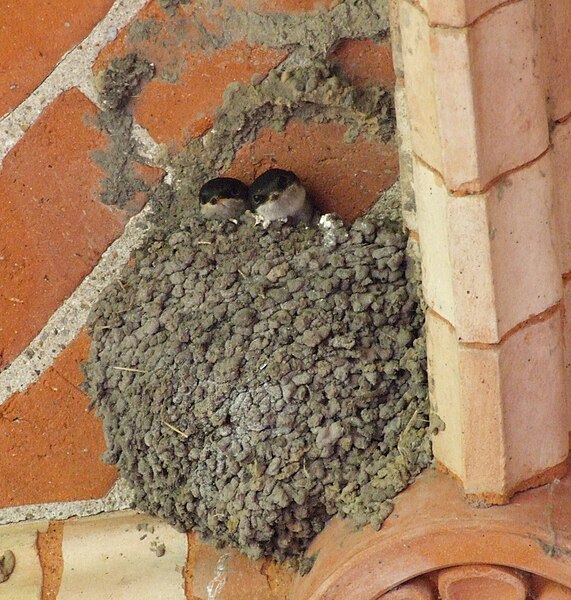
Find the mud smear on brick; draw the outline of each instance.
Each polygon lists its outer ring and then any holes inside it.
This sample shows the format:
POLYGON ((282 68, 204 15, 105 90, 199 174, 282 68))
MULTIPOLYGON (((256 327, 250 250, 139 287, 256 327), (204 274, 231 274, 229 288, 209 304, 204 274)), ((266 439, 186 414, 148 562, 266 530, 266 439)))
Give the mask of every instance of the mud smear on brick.
POLYGON ((131 135, 133 122, 129 107, 132 96, 137 93, 144 81, 150 80, 154 74, 153 66, 135 54, 130 54, 124 57, 112 60, 106 69, 100 72, 94 80, 100 95, 101 102, 105 109, 97 114, 96 125, 108 134, 111 143, 107 150, 94 152, 92 156, 95 162, 104 169, 108 176, 102 182, 101 201, 106 204, 114 205, 132 212, 137 212, 138 207, 132 205, 136 194, 140 192, 148 193, 152 188, 141 179, 136 177, 133 168, 133 162, 143 162, 131 135))
POLYGON ((261 14, 225 5, 222 0, 214 0, 212 7, 213 12, 216 5, 224 5, 226 10, 222 13, 224 20, 224 30, 226 39, 233 36, 245 37, 251 44, 261 44, 277 48, 294 47, 298 61, 312 59, 318 56, 325 56, 342 38, 368 38, 379 40, 388 36, 389 28, 388 3, 380 0, 347 0, 328 11, 322 10, 292 15, 282 14, 261 14))
POLYGON ((174 16, 176 14, 176 10, 177 6, 182 5, 189 4, 191 0, 158 0, 158 2, 161 6, 170 16, 174 16))
POLYGON ((175 221, 165 221, 133 256, 135 266, 125 271, 121 281, 107 291, 90 318, 93 342, 86 369, 87 391, 103 421, 108 450, 105 456, 135 488, 137 507, 162 517, 183 530, 193 529, 215 543, 237 547, 252 557, 270 556, 279 560, 298 558, 331 516, 338 514, 377 528, 392 509, 392 500, 430 460, 424 338, 420 335, 424 320, 411 261, 406 256, 407 237, 399 223, 375 214, 350 226, 331 218, 326 227, 293 227, 277 224, 267 230, 254 226, 252 218, 245 216, 239 224, 204 221, 197 216, 188 218, 182 227, 175 221))
POLYGON ((297 118, 305 122, 336 122, 346 126, 345 141, 349 144, 361 135, 369 139, 390 143, 394 136, 395 121, 392 93, 379 87, 357 88, 334 73, 324 61, 315 60, 305 65, 285 65, 273 70, 262 82, 251 84, 232 84, 226 91, 223 105, 219 112, 214 128, 203 137, 189 142, 184 150, 171 158, 170 163, 176 184, 175 202, 168 206, 168 211, 183 220, 189 213, 188 206, 195 207, 198 188, 214 173, 223 173, 230 165, 237 151, 244 143, 254 140, 262 129, 269 126, 280 132, 291 118, 297 118))

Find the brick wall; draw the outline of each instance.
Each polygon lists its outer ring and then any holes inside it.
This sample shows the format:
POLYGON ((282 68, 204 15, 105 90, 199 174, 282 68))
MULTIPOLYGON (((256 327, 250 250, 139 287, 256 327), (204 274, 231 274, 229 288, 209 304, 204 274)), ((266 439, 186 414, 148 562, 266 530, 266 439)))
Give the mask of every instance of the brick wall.
MULTIPOLYGON (((4 8, 0 17, 0 47, 3 58, 0 73, 0 189, 3 197, 0 218, 0 459, 0 555, 10 549, 16 556, 17 569, 0 588, 0 597, 59 598, 93 597, 206 598, 220 560, 229 562, 228 577, 243 577, 253 588, 243 598, 284 598, 292 575, 270 563, 253 563, 219 553, 156 522, 123 512, 99 520, 87 516, 127 508, 130 497, 113 468, 99 460, 105 446, 101 428, 81 388, 81 363, 89 353, 90 340, 84 325, 91 306, 115 277, 143 236, 150 208, 146 203, 153 186, 165 176, 176 185, 178 154, 191 142, 210 140, 231 89, 258 85, 273 71, 318 59, 358 92, 370 86, 392 91, 394 81, 386 8, 359 7, 334 0, 259 0, 193 1, 95 0, 87 4, 73 0, 44 5, 26 0, 4 8), (101 116, 108 108, 100 95, 102 70, 131 53, 153 65, 154 77, 136 88, 127 108, 134 120, 126 130, 102 126, 101 116), (114 184, 125 192, 121 202, 108 201, 114 184), (122 579, 134 582, 119 596, 115 590, 122 579), (104 559, 114 566, 104 573, 97 570, 104 559), (136 579, 146 582, 144 592, 138 589, 136 579)), ((337 211, 348 221, 363 213, 398 176, 397 151, 392 136, 377 137, 325 118, 305 118, 301 112, 278 127, 253 127, 232 146, 232 153, 219 171, 250 180, 273 163, 294 170, 305 181, 323 210, 337 211)), ((234 597, 244 584, 226 585, 234 597)))

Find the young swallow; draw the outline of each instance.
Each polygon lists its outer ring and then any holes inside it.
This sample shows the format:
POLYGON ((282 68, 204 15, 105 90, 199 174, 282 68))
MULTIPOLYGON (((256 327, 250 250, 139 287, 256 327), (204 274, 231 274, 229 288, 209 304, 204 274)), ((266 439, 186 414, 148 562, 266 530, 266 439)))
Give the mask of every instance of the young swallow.
POLYGON ((312 205, 307 198, 305 189, 296 175, 291 171, 279 169, 270 169, 255 179, 250 187, 249 196, 250 204, 260 221, 266 226, 272 221, 290 219, 296 223, 310 221, 313 213, 312 205))
POLYGON ((199 192, 200 211, 205 218, 223 220, 236 219, 248 209, 248 187, 238 179, 223 177, 208 180, 201 188, 199 192))

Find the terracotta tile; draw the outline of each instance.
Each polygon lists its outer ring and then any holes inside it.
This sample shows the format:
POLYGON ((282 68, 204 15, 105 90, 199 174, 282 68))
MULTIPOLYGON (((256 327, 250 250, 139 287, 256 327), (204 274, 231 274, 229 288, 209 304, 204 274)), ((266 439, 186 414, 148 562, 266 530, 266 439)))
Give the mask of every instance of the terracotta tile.
POLYGON ((322 212, 336 212, 345 220, 352 221, 367 210, 377 199, 382 192, 393 184, 398 175, 398 154, 396 146, 370 141, 361 136, 353 143, 344 142, 345 127, 335 123, 305 123, 293 118, 281 133, 269 128, 263 129, 254 142, 243 145, 237 153, 227 175, 244 179, 247 183, 272 166, 294 170, 306 186, 313 201, 322 212))
POLYGON ((538 72, 539 58, 533 5, 527 0, 515 3, 508 3, 467 29, 430 28, 425 14, 418 8, 402 0, 400 7, 403 54, 408 106, 410 114, 413 150, 426 162, 442 174, 449 190, 473 193, 483 190, 497 177, 538 157, 548 146, 548 127, 542 82, 538 72))
POLYGON ((283 563, 277 563, 271 560, 264 560, 261 566, 261 571, 267 579, 270 590, 270 597, 266 600, 290 600, 291 591, 296 572, 283 563))
POLYGON ((477 600, 483 598, 509 598, 513 600, 526 600, 528 590, 527 582, 521 574, 513 569, 487 565, 464 565, 457 567, 443 570, 438 575, 438 585, 440 596, 445 600, 477 600))
POLYGON ((443 427, 433 436, 432 445, 435 458, 449 470, 463 481, 465 477, 465 452, 463 440, 463 408, 461 403, 459 355, 458 345, 454 329, 430 310, 426 317, 429 394, 431 409, 441 420, 443 427))
POLYGON ((69 521, 64 525, 63 542, 64 570, 58 600, 134 600, 185 600, 183 574, 187 549, 186 535, 176 531, 162 520, 127 512, 69 521))
POLYGON ((562 294, 560 272, 552 230, 552 173, 550 157, 546 156, 529 166, 503 178, 484 195, 449 198, 449 239, 452 264, 455 312, 454 322, 460 340, 466 342, 496 343, 511 329, 532 316, 540 314, 559 302, 562 294))
POLYGON ((436 596, 432 584, 428 578, 421 577, 405 584, 381 596, 378 600, 436 600, 436 596))
POLYGON ((42 572, 36 549, 36 541, 38 533, 47 529, 47 522, 26 524, 0 526, 0 558, 9 550, 13 553, 15 561, 15 567, 9 578, 0 584, 0 600, 42 600, 42 572))
POLYGON ((333 63, 339 65, 352 83, 359 86, 370 85, 376 85, 388 88, 393 88, 395 83, 395 75, 392 58, 391 41, 387 40, 377 43, 369 39, 343 39, 330 56, 333 63))
POLYGON ((487 194, 456 197, 448 193, 440 177, 417 160, 413 163, 414 169, 418 227, 422 252, 424 294, 428 305, 456 327, 458 338, 464 342, 496 343, 511 329, 532 316, 540 314, 559 302, 562 293, 556 249, 552 231, 552 169, 549 155, 527 167, 503 178, 487 194))
POLYGON ((436 460, 462 480, 466 493, 493 503, 505 502, 515 489, 561 463, 567 454, 569 425, 567 404, 563 392, 561 321, 560 311, 554 311, 543 320, 530 324, 515 332, 499 345, 461 345, 453 328, 430 311, 427 316, 427 334, 429 389, 432 409, 446 426, 433 437, 433 449, 436 460), (534 373, 534 379, 522 378, 521 373, 534 373), (546 437, 541 431, 553 432, 546 437))
POLYGON ((464 487, 467 494, 488 496, 492 502, 494 494, 507 498, 518 485, 563 462, 568 452, 568 430, 567 409, 563 393, 563 360, 561 312, 556 311, 543 320, 530 324, 511 335, 500 344, 486 348, 461 345, 459 349, 459 360, 463 427, 462 432, 465 467, 464 487), (522 373, 533 373, 533 378, 522 377, 522 373))
POLYGON ((156 78, 147 84, 134 101, 134 114, 139 124, 146 128, 157 142, 171 144, 178 148, 188 139, 201 135, 213 125, 216 109, 222 104, 224 91, 230 83, 240 82, 244 83, 249 82, 254 74, 266 74, 287 56, 287 52, 250 46, 245 42, 237 42, 225 48, 207 53, 186 54, 185 67, 176 83, 172 83, 156 78))
POLYGON ((463 27, 471 23, 489 11, 504 3, 507 0, 423 0, 420 4, 424 4, 432 24, 446 25, 454 27, 463 27))
POLYGON ((63 569, 62 544, 64 522, 51 522, 45 532, 38 533, 36 546, 42 569, 42 600, 57 600, 63 569))
POLYGON ((565 587, 553 581, 546 580, 539 577, 534 577, 532 584, 533 593, 532 597, 537 600, 571 600, 571 589, 565 587))
POLYGON ((187 559, 185 565, 183 574, 184 576, 184 585, 186 600, 200 600, 192 592, 194 567, 196 560, 196 550, 200 543, 198 537, 198 535, 193 532, 187 532, 187 559))
POLYGON ((558 242, 558 252, 562 273, 571 273, 571 212, 569 204, 569 197, 571 193, 571 119, 563 123, 556 125, 552 133, 552 152, 554 183, 553 187, 554 193, 554 227, 558 242))
POLYGON ((99 182, 105 173, 89 159, 92 152, 106 147, 107 139, 101 132, 85 122, 96 113, 95 107, 76 89, 63 94, 47 108, 36 123, 6 157, 0 175, 0 188, 3 194, 2 217, 0 221, 0 286, 3 292, 0 298, 0 314, 4 315, 0 328, 0 369, 22 351, 41 329, 49 317, 97 262, 102 252, 122 231, 127 218, 125 213, 103 205, 98 200, 99 182))
POLYGON ((552 231, 553 223, 553 172, 550 156, 545 156, 528 167, 519 170, 499 181, 488 193, 488 237, 490 241, 499 335, 503 336, 506 332, 533 315, 540 314, 560 301, 562 294, 560 268, 557 257, 555 236, 552 231))
MULTIPOLYGON (((296 578, 291 600, 324 600, 332 598, 349 598, 353 600, 374 600, 389 590, 420 575, 455 565, 496 564, 539 573, 545 579, 558 581, 562 585, 571 587, 571 563, 567 555, 571 550, 571 478, 567 475, 560 482, 516 495, 510 504, 481 509, 467 503, 461 488, 454 479, 428 468, 414 483, 396 498, 394 510, 377 533, 369 527, 356 530, 349 520, 334 518, 316 537, 307 551, 308 556, 318 553, 310 574, 296 578)), ((484 594, 476 597, 494 599, 510 597, 484 594)))
POLYGON ((413 159, 414 191, 416 202, 416 212, 422 260, 422 279, 424 296, 428 305, 451 323, 455 323, 453 280, 453 275, 450 255, 451 251, 449 237, 449 196, 447 191, 439 177, 419 161, 413 159))
POLYGON ((23 393, 14 394, 0 409, 0 472, 4 475, 0 479, 0 507, 40 503, 99 498, 107 493, 116 479, 115 469, 102 463, 99 458, 105 447, 100 421, 87 408, 89 400, 76 386, 83 380, 78 365, 87 358, 90 340, 83 332, 56 360, 53 366, 47 370, 38 382, 32 385, 23 393))
POLYGON ((247 9, 253 12, 268 13, 298 13, 323 9, 330 9, 339 4, 341 0, 227 0, 229 4, 239 8, 247 9))
POLYGON ((209 544, 200 542, 196 550, 196 556, 193 575, 193 586, 192 593, 201 600, 209 600, 214 597, 218 600, 271 600, 271 592, 268 580, 261 570, 263 561, 253 561, 233 549, 224 549, 218 550, 209 544))
POLYGON ((60 0, 56 3, 40 4, 32 0, 3 3, 0 15, 0 53, 3 65, 0 71, 0 116, 20 103, 41 83, 67 51, 71 49, 85 37, 113 4, 113 0, 95 0, 86 4, 81 0, 60 0))
POLYGON ((419 8, 411 4, 406 0, 400 0, 399 11, 400 30, 402 43, 402 56, 405 80, 405 87, 410 123, 412 147, 417 154, 426 162, 441 173, 443 172, 442 152, 440 136, 439 113, 433 67, 433 55, 431 47, 431 33, 426 16, 419 8))
MULTIPOLYGON (((563 328, 564 350, 564 390, 571 390, 571 279, 565 279, 563 289, 563 328)), ((567 408, 567 419, 569 431, 571 432, 571 397, 567 392, 566 396, 567 408)))
MULTIPOLYGON (((472 64, 474 99, 477 122, 479 176, 480 188, 485 186, 498 175, 529 162, 547 149, 549 142, 543 83, 539 75, 539 62, 534 3, 528 0, 507 4, 476 23, 469 34, 469 49, 473 60, 472 64)), ((446 69, 447 61, 443 55, 439 64, 442 69, 446 69)), ((446 110, 447 105, 442 105, 442 111, 446 110)))
POLYGON ((571 62, 571 4, 554 0, 541 0, 538 4, 541 26, 541 39, 544 55, 543 68, 546 72, 547 79, 548 105, 551 120, 559 120, 571 113, 571 74, 568 67, 571 62))

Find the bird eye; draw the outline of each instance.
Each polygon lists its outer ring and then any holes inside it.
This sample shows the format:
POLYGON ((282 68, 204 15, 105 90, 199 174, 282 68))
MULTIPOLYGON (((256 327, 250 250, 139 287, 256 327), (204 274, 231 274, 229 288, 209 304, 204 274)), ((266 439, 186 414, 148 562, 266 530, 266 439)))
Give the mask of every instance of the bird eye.
POLYGON ((280 176, 278 179, 277 185, 278 189, 283 191, 287 186, 287 180, 284 176, 280 176))
POLYGON ((253 196, 253 200, 256 205, 262 204, 264 200, 264 196, 260 194, 256 194, 253 196))

